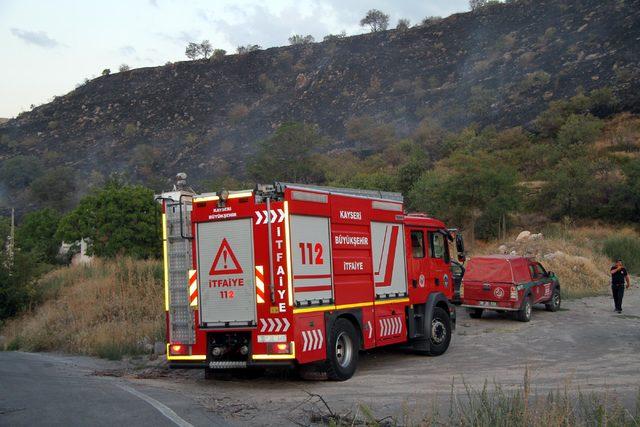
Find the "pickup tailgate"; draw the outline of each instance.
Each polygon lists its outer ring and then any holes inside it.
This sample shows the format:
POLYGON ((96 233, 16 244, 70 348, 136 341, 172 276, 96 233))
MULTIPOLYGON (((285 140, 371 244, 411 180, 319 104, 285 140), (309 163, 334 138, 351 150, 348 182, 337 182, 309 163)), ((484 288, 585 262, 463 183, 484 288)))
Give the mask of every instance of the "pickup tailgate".
POLYGON ((510 302, 512 289, 515 290, 513 283, 507 282, 502 282, 463 280, 464 289, 463 292, 463 303, 477 305, 478 300, 479 301, 501 303, 510 302))

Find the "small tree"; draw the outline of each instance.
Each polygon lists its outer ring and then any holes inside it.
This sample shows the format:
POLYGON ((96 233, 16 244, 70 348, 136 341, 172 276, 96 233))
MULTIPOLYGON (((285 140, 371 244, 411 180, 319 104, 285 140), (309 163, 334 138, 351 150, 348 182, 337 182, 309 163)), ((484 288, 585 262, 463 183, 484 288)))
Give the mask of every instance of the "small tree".
POLYGON ((577 145, 588 145, 596 141, 602 132, 603 124, 601 120, 590 115, 580 115, 572 114, 566 121, 558 131, 557 142, 562 146, 566 148, 577 145))
POLYGON ((185 54, 189 60, 196 60, 200 55, 200 50, 201 48, 199 44, 193 42, 189 42, 185 49, 185 54))
POLYGON ((399 20, 396 27, 396 30, 403 32, 408 30, 410 25, 410 21, 407 19, 403 18, 399 20))
POLYGON ((66 167, 58 167, 49 170, 32 182, 30 186, 30 195, 32 200, 43 206, 49 207, 61 211, 67 208, 72 204, 76 189, 76 182, 73 169, 66 167))
POLYGON ((260 142, 256 154, 250 163, 248 170, 252 177, 261 182, 269 182, 275 179, 293 182, 313 182, 317 179, 318 169, 313 155, 315 150, 324 146, 326 141, 318 132, 317 126, 299 123, 284 123, 270 137, 260 142))
POLYGON ((84 197, 75 209, 61 219, 57 231, 57 235, 60 239, 71 242, 86 238, 90 241, 90 252, 101 257, 114 257, 118 255, 128 255, 139 258, 146 258, 158 256, 160 251, 160 247, 156 229, 159 216, 158 209, 158 203, 154 201, 152 190, 139 186, 130 186, 116 180, 111 180, 102 190, 84 197))
POLYGON ((261 46, 248 44, 249 45, 243 46, 238 46, 237 49, 237 53, 240 54, 245 54, 256 51, 261 49, 261 46))
POLYGON ((421 25, 424 26, 432 25, 441 21, 442 21, 442 17, 438 16, 427 16, 422 20, 421 25))
POLYGON ((200 53, 204 59, 208 59, 210 56, 213 50, 213 48, 209 40, 204 40, 200 43, 199 47, 200 49, 200 53))
POLYGON ((469 3, 470 9, 473 11, 477 10, 485 6, 490 5, 500 4, 502 2, 498 0, 470 0, 469 3))
POLYGON ((369 26, 372 32, 377 32, 386 30, 388 26, 389 20, 389 15, 385 14, 381 11, 376 9, 372 9, 367 12, 364 18, 360 22, 360 26, 369 26))
POLYGON ((19 190, 28 187, 33 181, 41 176, 44 172, 44 168, 40 159, 34 156, 24 156, 20 155, 3 161, 0 165, 0 182, 7 188, 14 190, 19 190))
POLYGON ((121 64, 119 68, 119 71, 122 72, 130 71, 130 69, 129 65, 125 64, 121 64))
POLYGON ((487 0, 469 0, 469 4, 470 8, 472 11, 476 10, 480 8, 486 4, 487 0))
POLYGON ((103 70, 101 74, 103 75, 101 76, 106 76, 110 75, 111 71, 109 68, 107 68, 103 70))
POLYGON ((339 34, 331 34, 324 36, 323 41, 327 42, 328 41, 333 41, 342 39, 346 37, 346 31, 342 30, 339 34))
POLYGON ((227 54, 226 50, 222 49, 214 49, 213 52, 212 57, 217 60, 221 59, 222 58, 227 54))
POLYGON ((60 214, 51 209, 46 208, 41 210, 32 212, 24 216, 16 232, 16 243, 19 249, 23 252, 29 252, 35 260, 39 262, 54 263, 61 242, 55 236, 60 218, 60 214))
POLYGON ((310 35, 306 35, 306 36, 295 34, 288 38, 290 44, 293 45, 309 44, 315 42, 314 36, 310 35))

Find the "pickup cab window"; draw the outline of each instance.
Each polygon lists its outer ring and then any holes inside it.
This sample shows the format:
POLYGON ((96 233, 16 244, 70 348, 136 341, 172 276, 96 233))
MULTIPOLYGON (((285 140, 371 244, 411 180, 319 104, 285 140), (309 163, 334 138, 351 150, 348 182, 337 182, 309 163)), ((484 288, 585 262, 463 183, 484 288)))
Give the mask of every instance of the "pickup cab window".
POLYGON ((544 268, 540 263, 536 263, 535 265, 535 269, 538 275, 538 277, 542 278, 543 277, 547 277, 547 272, 544 268))
POLYGON ((534 263, 536 264, 530 264, 529 267, 532 279, 540 279, 546 277, 547 274, 545 269, 538 263, 534 263))

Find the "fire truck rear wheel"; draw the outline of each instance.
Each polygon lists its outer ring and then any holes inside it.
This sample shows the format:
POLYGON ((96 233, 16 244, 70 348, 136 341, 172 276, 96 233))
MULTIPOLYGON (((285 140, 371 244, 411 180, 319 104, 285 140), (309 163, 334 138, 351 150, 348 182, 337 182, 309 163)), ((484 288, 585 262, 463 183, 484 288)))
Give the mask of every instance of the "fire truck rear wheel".
POLYGON ((433 311, 432 320, 429 331, 430 331, 430 344, 428 352, 428 355, 433 356, 438 356, 446 352, 450 343, 452 330, 450 317, 446 311, 439 307, 435 307, 433 311))
POLYGON ((327 378, 331 380, 343 381, 352 377, 356 370, 358 358, 359 344, 359 339, 358 334, 353 324, 346 319, 340 318, 333 325, 328 342, 327 378))

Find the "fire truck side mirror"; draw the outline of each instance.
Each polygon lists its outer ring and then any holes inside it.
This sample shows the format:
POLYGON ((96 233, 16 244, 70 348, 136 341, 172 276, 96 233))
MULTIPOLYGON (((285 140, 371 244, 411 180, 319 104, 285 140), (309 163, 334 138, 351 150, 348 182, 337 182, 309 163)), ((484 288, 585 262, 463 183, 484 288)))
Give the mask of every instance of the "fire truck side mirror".
POLYGON ((461 234, 457 233, 455 238, 456 244, 456 249, 458 254, 463 256, 463 255, 465 251, 464 240, 461 234))

